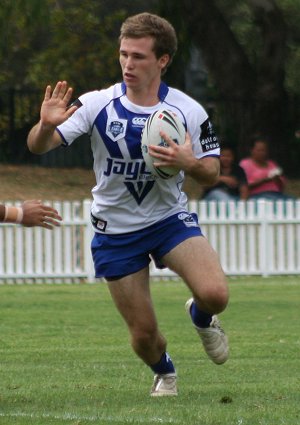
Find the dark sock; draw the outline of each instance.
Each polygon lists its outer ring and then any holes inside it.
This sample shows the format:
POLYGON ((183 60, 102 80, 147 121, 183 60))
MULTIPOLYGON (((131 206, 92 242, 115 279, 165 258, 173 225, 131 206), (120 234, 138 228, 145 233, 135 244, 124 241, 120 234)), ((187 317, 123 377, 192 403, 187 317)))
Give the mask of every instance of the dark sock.
POLYGON ((212 315, 203 311, 199 310, 195 302, 193 302, 190 309, 190 312, 193 323, 198 327, 205 328, 205 327, 209 327, 212 319, 212 315))
POLYGON ((154 373, 159 374, 159 375, 171 373, 175 373, 175 369, 172 361, 167 352, 164 352, 159 362, 153 365, 150 365, 150 366, 154 373))

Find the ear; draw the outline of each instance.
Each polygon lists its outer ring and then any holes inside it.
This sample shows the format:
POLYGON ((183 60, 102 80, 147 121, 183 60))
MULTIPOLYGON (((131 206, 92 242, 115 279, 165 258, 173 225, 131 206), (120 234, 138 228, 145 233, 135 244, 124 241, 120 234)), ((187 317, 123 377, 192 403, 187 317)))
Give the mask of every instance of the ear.
POLYGON ((166 68, 166 67, 168 64, 170 60, 170 56, 168 54, 164 54, 164 55, 160 57, 158 61, 159 63, 160 68, 162 69, 166 68))

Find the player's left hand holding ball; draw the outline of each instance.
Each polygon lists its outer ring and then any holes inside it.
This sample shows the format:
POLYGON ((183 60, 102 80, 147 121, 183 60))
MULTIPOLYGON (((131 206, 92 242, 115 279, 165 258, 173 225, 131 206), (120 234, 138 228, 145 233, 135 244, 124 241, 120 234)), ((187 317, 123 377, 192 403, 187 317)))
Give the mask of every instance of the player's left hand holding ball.
POLYGON ((153 163, 157 167, 166 167, 164 166, 173 167, 182 170, 188 173, 189 170, 197 160, 195 158, 193 153, 191 139, 188 133, 186 133, 185 140, 184 144, 180 145, 174 142, 165 132, 161 131, 160 134, 161 136, 169 146, 167 150, 164 147, 155 145, 149 145, 149 154, 157 160, 153 163))

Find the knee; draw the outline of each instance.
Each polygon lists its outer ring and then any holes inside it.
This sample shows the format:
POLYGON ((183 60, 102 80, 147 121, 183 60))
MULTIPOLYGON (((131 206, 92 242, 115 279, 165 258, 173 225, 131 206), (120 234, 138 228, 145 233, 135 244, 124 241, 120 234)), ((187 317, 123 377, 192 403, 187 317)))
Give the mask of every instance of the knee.
POLYGON ((199 307, 201 309, 212 314, 216 314, 220 313, 225 310, 228 303, 229 298, 229 294, 227 285, 222 285, 218 286, 211 286, 206 288, 202 293, 198 295, 194 294, 194 298, 196 303, 199 307))
POLYGON ((220 313, 225 310, 229 300, 229 295, 227 286, 225 286, 220 289, 219 289, 215 295, 214 302, 215 306, 214 309, 215 313, 220 313))

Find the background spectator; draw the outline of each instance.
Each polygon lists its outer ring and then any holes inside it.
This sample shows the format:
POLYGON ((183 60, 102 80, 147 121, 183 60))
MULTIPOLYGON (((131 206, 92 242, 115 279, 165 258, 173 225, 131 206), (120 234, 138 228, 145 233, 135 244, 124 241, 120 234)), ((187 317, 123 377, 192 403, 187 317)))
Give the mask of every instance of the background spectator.
POLYGON ((213 186, 205 188, 202 198, 208 201, 214 200, 215 201, 246 200, 248 197, 248 187, 246 175, 243 169, 236 163, 234 150, 229 144, 221 144, 220 165, 220 175, 217 184, 213 186))
POLYGON ((263 198, 271 200, 292 199, 292 197, 285 194, 284 190, 286 183, 286 179, 283 175, 283 171, 274 160, 269 159, 269 149, 268 142, 262 138, 256 138, 252 144, 250 152, 250 157, 244 159, 240 161, 240 165, 244 170, 247 177, 249 189, 249 197, 252 199, 258 199, 263 198))

